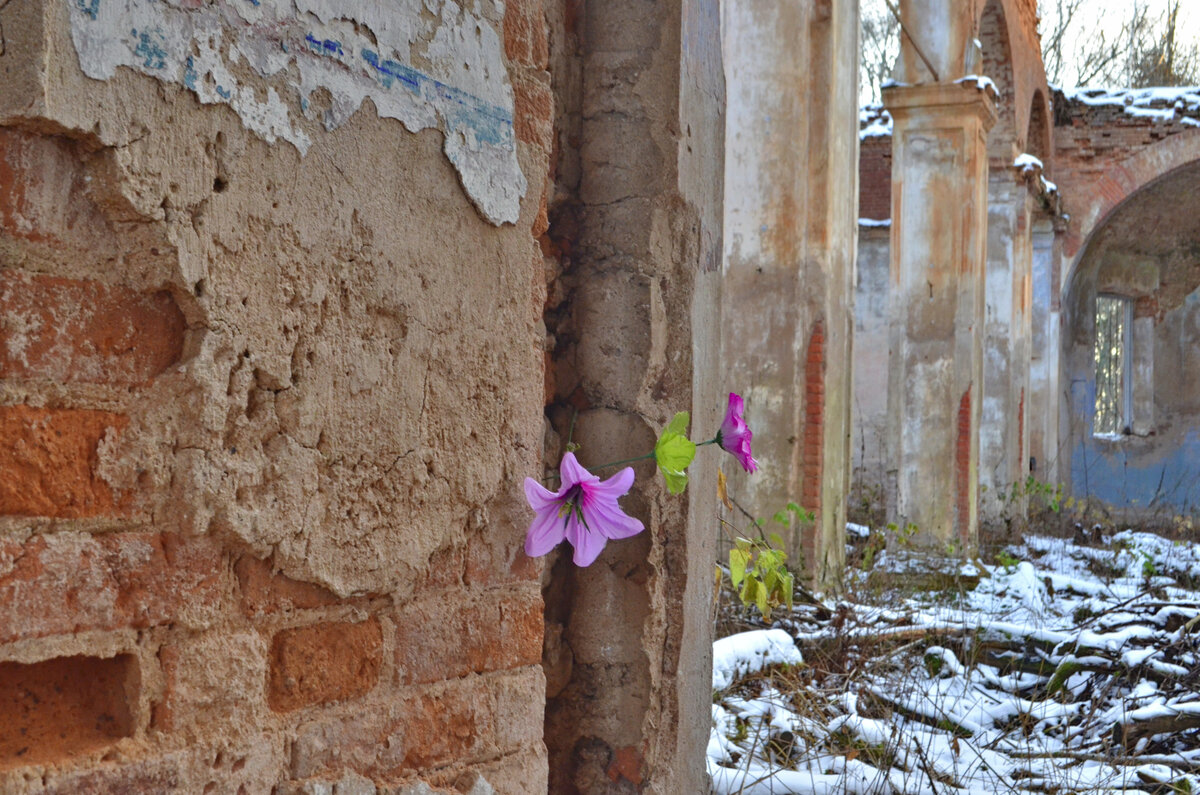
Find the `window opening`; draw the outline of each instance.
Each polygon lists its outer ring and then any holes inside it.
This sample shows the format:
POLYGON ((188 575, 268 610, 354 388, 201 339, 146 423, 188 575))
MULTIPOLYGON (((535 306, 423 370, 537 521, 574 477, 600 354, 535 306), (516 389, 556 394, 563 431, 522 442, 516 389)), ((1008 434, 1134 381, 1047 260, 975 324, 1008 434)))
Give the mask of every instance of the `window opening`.
POLYGON ((1096 331, 1094 352, 1096 389, 1094 423, 1094 435, 1114 437, 1130 433, 1132 383, 1130 366, 1132 318, 1132 301, 1125 297, 1098 295, 1096 299, 1095 327, 1096 331))

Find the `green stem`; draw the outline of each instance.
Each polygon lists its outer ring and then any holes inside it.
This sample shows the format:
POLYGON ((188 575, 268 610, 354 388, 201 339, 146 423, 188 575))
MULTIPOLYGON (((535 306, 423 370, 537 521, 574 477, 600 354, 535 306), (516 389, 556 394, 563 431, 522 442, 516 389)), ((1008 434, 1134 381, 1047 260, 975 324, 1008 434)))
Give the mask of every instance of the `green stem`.
POLYGON ((713 437, 715 438, 702 442, 696 444, 697 447, 718 443, 719 437, 713 437))

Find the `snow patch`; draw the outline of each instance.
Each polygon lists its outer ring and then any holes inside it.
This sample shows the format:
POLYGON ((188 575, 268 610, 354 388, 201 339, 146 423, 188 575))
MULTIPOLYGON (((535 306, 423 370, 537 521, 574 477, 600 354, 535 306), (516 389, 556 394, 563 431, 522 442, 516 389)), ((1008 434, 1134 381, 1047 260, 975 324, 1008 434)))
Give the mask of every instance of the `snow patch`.
POLYGON ((801 664, 803 659, 791 636, 782 629, 766 629, 741 633, 717 640, 713 645, 713 689, 724 690, 736 679, 762 670, 770 664, 801 664))

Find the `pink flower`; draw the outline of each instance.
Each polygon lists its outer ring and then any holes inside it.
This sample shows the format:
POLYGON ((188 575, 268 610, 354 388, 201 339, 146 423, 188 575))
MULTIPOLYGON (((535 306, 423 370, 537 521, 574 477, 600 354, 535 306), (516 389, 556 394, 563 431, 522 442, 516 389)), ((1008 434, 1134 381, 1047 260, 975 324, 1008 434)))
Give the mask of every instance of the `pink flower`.
POLYGON ((603 482, 579 465, 573 453, 567 452, 560 465, 561 483, 557 493, 551 492, 532 478, 526 478, 524 488, 527 499, 536 514, 527 534, 524 551, 531 557, 543 556, 565 539, 574 547, 573 563, 582 567, 590 565, 599 555, 607 541, 630 537, 644 530, 643 523, 627 515, 620 509, 617 499, 628 492, 634 480, 633 468, 627 467, 603 482))
POLYGON ((744 405, 743 400, 737 393, 730 393, 726 415, 716 438, 719 446, 734 456, 747 472, 754 473, 757 469, 757 461, 752 457, 751 446, 752 433, 743 418, 744 405))

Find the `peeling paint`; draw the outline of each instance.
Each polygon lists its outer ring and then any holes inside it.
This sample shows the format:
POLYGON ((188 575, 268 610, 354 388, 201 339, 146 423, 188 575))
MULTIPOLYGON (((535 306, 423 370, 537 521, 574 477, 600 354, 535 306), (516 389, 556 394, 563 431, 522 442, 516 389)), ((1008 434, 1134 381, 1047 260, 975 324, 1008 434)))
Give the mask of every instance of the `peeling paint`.
POLYGON ((72 38, 83 72, 96 80, 110 80, 120 65, 187 88, 204 104, 226 104, 237 113, 245 127, 269 142, 288 141, 304 155, 312 144, 312 126, 297 117, 335 130, 369 98, 380 117, 398 119, 411 132, 437 127, 445 136, 444 149, 474 206, 493 224, 516 222, 527 183, 518 163, 513 126, 514 101, 496 29, 476 0, 401 0, 392 4, 322 0, 219 0, 201 5, 187 0, 70 0, 72 38))

